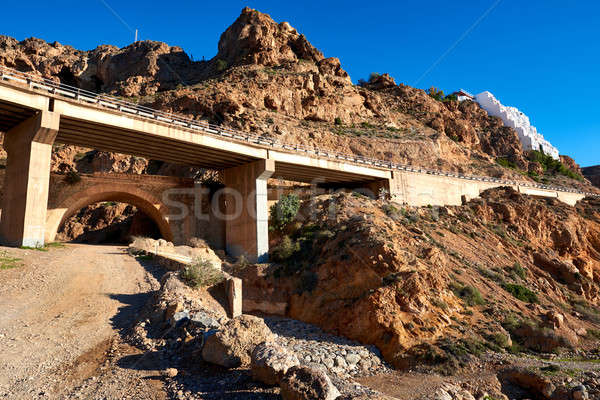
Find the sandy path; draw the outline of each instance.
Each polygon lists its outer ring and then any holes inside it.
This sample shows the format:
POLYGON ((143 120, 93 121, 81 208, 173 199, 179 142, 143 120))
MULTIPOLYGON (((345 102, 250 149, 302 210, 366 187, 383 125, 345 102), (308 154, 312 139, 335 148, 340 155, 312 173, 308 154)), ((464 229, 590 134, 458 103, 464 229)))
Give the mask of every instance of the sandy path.
MULTIPOLYGON (((48 252, 0 248, 12 255, 23 259, 24 267, 0 271, 0 397, 15 398, 53 398, 62 397, 81 381, 89 377, 103 360, 106 352, 125 329, 131 325, 136 314, 146 301, 150 293, 157 288, 157 280, 134 259, 125 254, 122 248, 114 246, 69 245, 61 249, 52 249, 48 252)), ((141 374, 132 369, 130 374, 141 374)))

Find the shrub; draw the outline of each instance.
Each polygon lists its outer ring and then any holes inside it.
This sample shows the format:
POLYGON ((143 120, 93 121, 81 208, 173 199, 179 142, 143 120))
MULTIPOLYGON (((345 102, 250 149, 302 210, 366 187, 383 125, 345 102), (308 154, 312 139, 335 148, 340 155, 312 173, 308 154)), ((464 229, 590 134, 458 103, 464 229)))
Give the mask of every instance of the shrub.
POLYGON ((503 349, 509 347, 508 345, 509 341, 509 337, 505 334, 499 332, 492 335, 491 338, 492 343, 503 349))
POLYGON ((600 330, 596 329, 588 329, 587 332, 586 336, 591 339, 600 339, 600 330))
POLYGON ((65 176, 64 181, 68 184, 73 185, 81 181, 81 178, 78 172, 73 170, 67 172, 65 176))
POLYGON ((517 169, 517 165, 513 162, 512 162, 505 158, 501 157, 496 159, 496 163, 506 168, 517 169))
POLYGON ((194 263, 186 267, 180 271, 180 278, 189 286, 195 288, 216 285, 224 280, 224 276, 222 272, 214 267, 210 261, 202 259, 197 259, 194 263))
POLYGON ((528 157, 530 161, 534 161, 540 163, 545 172, 553 175, 560 174, 576 180, 583 181, 583 177, 577 173, 566 167, 560 160, 556 160, 549 155, 547 155, 542 151, 533 150, 529 152, 528 157))
POLYGON ((524 280, 526 279, 526 271, 521 265, 519 262, 515 262, 515 263, 512 268, 511 273, 519 277, 524 280))
POLYGON ((228 65, 226 61, 220 59, 216 61, 216 68, 218 72, 221 72, 227 69, 228 65))
POLYGON ((443 310, 444 311, 448 311, 448 305, 442 300, 438 298, 433 298, 431 301, 432 304, 437 307, 443 310))
POLYGON ((338 126, 342 125, 342 121, 340 117, 336 117, 334 121, 335 125, 339 125, 338 126))
POLYGON ((381 76, 381 74, 377 72, 372 72, 369 77, 369 82, 372 82, 381 76))
POLYGON ((462 299, 466 304, 470 306, 483 305, 485 301, 478 289, 472 286, 467 285, 465 286, 457 282, 451 283, 450 288, 454 293, 458 297, 462 299))
POLYGON ((300 250, 300 244, 294 241, 288 236, 284 236, 281 242, 271 250, 271 257, 273 261, 280 262, 284 262, 291 258, 293 254, 300 250))
POLYGON ((278 202, 273 205, 270 210, 270 216, 272 228, 281 231, 286 227, 286 225, 293 221, 299 211, 300 203, 299 197, 293 193, 288 195, 283 195, 278 202))
POLYGON ((538 299, 537 294, 522 285, 505 283, 503 287, 506 291, 510 293, 516 298, 524 302, 531 303, 537 303, 538 299))

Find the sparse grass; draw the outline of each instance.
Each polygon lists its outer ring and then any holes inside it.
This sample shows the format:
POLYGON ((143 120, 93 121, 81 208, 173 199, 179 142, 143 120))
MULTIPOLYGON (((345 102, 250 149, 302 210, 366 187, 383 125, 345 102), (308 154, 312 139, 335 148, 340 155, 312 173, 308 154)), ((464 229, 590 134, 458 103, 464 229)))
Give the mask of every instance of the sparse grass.
POLYGON ((3 251, 1 252, 0 253, 0 270, 6 270, 16 268, 22 266, 22 259, 10 256, 7 251, 3 251))
POLYGON ((180 278, 189 286, 194 288, 210 286, 216 285, 224 280, 224 276, 221 271, 213 266, 208 260, 198 259, 192 264, 186 267, 180 271, 180 278))
POLYGON ((587 332, 586 336, 590 339, 600 340, 600 330, 596 329, 588 329, 587 332))
POLYGON ((53 248, 63 248, 66 246, 62 243, 58 242, 50 242, 52 243, 48 243, 44 244, 46 245, 33 247, 34 246, 21 246, 18 248, 25 250, 34 250, 39 251, 46 252, 53 248))
POLYGON ((526 269, 523 268, 519 262, 515 262, 511 269, 511 276, 513 276, 513 280, 515 275, 523 280, 527 279, 526 278, 526 269))
POLYGON ((481 305, 485 304, 485 300, 477 288, 467 285, 466 286, 458 282, 453 282, 450 284, 450 288, 456 296, 460 298, 469 306, 474 306, 481 305))
POLYGON ((539 302, 537 294, 522 285, 506 283, 502 286, 506 291, 510 293, 516 298, 524 302, 531 303, 537 303, 539 302))
POLYGON ((448 305, 442 300, 438 298, 433 298, 431 301, 432 304, 437 307, 443 310, 444 311, 448 311, 448 305))

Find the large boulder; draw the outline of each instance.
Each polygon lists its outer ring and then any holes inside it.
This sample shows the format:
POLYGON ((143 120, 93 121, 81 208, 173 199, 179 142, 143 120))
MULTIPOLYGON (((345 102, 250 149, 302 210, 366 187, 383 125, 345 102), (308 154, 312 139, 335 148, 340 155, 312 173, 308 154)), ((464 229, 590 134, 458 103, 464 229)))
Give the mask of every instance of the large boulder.
POLYGON ((251 357, 251 372, 254 379, 269 385, 278 385, 281 381, 289 369, 300 364, 297 357, 282 347, 274 343, 260 343, 253 351, 251 357))
POLYGON ((248 315, 242 315, 226 322, 219 331, 214 334, 207 337, 202 350, 202 356, 205 361, 228 368, 234 368, 242 366, 249 366, 251 359, 251 355, 256 346, 263 342, 272 342, 274 338, 273 334, 262 319, 248 315))
POLYGON ((539 374, 534 371, 523 368, 512 368, 502 371, 502 379, 522 388, 526 390, 531 394, 542 399, 550 399, 552 396, 556 386, 546 377, 539 374))
POLYGON ((304 366, 297 366, 289 369, 280 383, 282 400, 333 400, 340 396, 340 392, 333 384, 325 372, 319 370, 315 370, 304 366))

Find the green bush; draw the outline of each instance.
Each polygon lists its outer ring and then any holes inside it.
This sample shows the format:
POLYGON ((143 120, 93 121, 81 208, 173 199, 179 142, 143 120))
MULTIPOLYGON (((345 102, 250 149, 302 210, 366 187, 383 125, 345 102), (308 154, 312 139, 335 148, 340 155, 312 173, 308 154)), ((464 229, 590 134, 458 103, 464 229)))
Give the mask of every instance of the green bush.
POLYGON ((566 167, 560 160, 556 160, 549 155, 547 155, 541 151, 533 150, 529 152, 528 157, 530 161, 535 161, 541 164, 545 172, 553 175, 560 174, 576 180, 583 181, 583 177, 582 176, 566 167))
POLYGON ((467 305, 472 306, 481 305, 485 304, 485 300, 477 288, 467 285, 463 285, 457 282, 452 282, 450 288, 456 296, 462 299, 467 305))
POLYGON ((271 250, 271 259, 276 262, 284 262, 291 258, 294 254, 300 250, 300 244, 294 241, 288 236, 284 236, 281 242, 271 250))
POLYGON ((510 293, 516 298, 524 302, 531 303, 537 303, 538 299, 537 294, 522 285, 505 283, 503 287, 506 291, 510 293))
POLYGON ((300 203, 299 197, 293 193, 288 195, 283 195, 278 202, 271 206, 270 212, 271 228, 277 230, 282 231, 286 226, 288 224, 293 221, 299 211, 300 203))
POLYGON ((189 286, 193 288, 211 286, 216 285, 224 280, 224 276, 221 270, 214 267, 210 261, 202 259, 198 259, 192 264, 186 267, 180 271, 180 278, 189 286))
POLYGON ((520 263, 516 261, 511 270, 511 275, 513 274, 524 280, 526 279, 526 269, 522 267, 520 263))
POLYGON ((496 163, 506 168, 517 169, 517 168, 516 164, 503 157, 501 157, 496 159, 496 163))
POLYGON ((216 61, 216 68, 218 72, 221 72, 227 69, 228 65, 226 61, 220 59, 216 61))
POLYGON ((334 121, 335 125, 341 126, 342 125, 342 121, 340 117, 336 117, 334 121))

